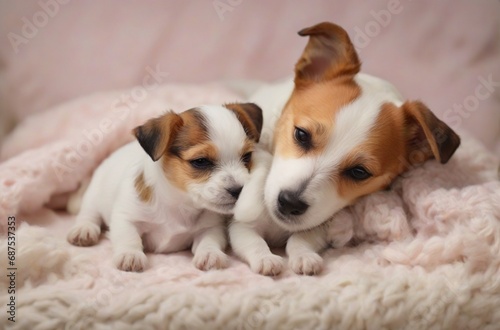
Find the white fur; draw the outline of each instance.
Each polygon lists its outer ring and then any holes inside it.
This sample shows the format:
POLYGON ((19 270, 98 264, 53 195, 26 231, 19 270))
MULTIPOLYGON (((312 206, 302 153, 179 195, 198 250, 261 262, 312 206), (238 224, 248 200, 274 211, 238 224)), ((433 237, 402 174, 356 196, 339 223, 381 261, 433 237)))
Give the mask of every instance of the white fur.
POLYGON ((146 266, 148 261, 143 248, 156 253, 167 253, 182 250, 191 246, 194 254, 193 262, 199 269, 221 268, 227 265, 228 260, 223 251, 227 242, 225 233, 224 218, 221 213, 233 212, 235 201, 225 189, 237 185, 243 185, 249 178, 248 172, 241 160, 241 149, 247 138, 243 128, 234 113, 223 107, 217 106, 203 106, 198 109, 206 119, 209 138, 218 149, 218 161, 217 166, 206 183, 187 186, 187 192, 180 190, 169 182, 159 162, 153 162, 137 141, 133 142, 116 151, 98 167, 83 198, 82 207, 74 226, 68 235, 69 242, 79 245, 93 245, 98 242, 103 221, 109 228, 114 250, 114 263, 119 269, 131 271, 142 271, 146 266), (144 174, 144 183, 152 189, 152 198, 147 203, 139 200, 135 187, 135 180, 140 173, 144 174))

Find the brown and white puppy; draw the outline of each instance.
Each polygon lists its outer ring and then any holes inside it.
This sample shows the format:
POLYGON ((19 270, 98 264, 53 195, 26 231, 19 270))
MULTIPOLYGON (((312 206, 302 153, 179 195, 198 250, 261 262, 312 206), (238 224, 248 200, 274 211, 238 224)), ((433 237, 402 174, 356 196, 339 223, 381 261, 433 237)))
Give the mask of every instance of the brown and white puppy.
POLYGON ((415 166, 433 158, 443 164, 447 162, 460 144, 459 136, 433 114, 429 108, 419 101, 405 101, 391 84, 378 78, 359 73, 361 63, 346 31, 337 25, 325 22, 299 31, 299 36, 309 36, 308 43, 296 65, 294 81, 262 87, 249 99, 262 107, 264 114, 264 125, 262 141, 274 155, 269 173, 265 182, 264 199, 269 214, 274 222, 286 231, 299 233, 293 235, 287 243, 290 267, 297 273, 316 273, 321 269, 322 261, 317 252, 329 244, 320 227, 343 208, 354 203, 360 197, 388 187, 397 176, 415 166))
POLYGON ((103 223, 109 227, 114 251, 114 263, 119 269, 127 271, 141 271, 146 267, 147 259, 144 250, 159 253, 168 253, 182 250, 192 246, 194 264, 201 269, 220 268, 227 265, 227 257, 223 251, 227 242, 225 231, 224 214, 231 214, 243 186, 247 182, 252 164, 254 145, 259 139, 262 126, 262 111, 255 104, 228 104, 224 106, 202 106, 178 114, 170 112, 160 117, 152 119, 133 130, 137 140, 119 149, 101 164, 94 174, 82 202, 82 206, 75 225, 68 235, 68 242, 83 246, 94 245, 98 241, 103 223))

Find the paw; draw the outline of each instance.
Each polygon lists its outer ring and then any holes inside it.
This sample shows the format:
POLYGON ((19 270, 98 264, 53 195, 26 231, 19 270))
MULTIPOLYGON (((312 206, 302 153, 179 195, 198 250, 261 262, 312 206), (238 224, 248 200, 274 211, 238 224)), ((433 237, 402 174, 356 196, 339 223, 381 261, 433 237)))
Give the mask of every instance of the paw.
POLYGON ((148 261, 146 255, 141 251, 127 251, 125 252, 116 253, 113 259, 113 261, 116 267, 121 270, 124 271, 140 272, 144 270, 147 266, 148 261))
POLYGON ((101 231, 101 228, 97 225, 93 223, 89 222, 79 223, 74 226, 70 231, 67 236, 68 242, 74 245, 79 246, 89 246, 94 245, 98 242, 101 231))
POLYGON ((321 256, 316 253, 310 252, 311 253, 306 253, 296 256, 291 256, 289 259, 289 265, 292 270, 298 274, 311 275, 317 275, 322 271, 323 267, 323 260, 321 256))
POLYGON ((264 256, 255 262, 252 262, 250 266, 253 271, 262 275, 270 276, 274 276, 278 275, 283 271, 284 265, 284 261, 282 257, 273 254, 269 254, 264 256))
POLYGON ((223 251, 219 250, 207 250, 203 251, 200 251, 194 254, 193 263, 195 267, 201 270, 220 269, 226 268, 229 263, 229 259, 227 255, 223 251))

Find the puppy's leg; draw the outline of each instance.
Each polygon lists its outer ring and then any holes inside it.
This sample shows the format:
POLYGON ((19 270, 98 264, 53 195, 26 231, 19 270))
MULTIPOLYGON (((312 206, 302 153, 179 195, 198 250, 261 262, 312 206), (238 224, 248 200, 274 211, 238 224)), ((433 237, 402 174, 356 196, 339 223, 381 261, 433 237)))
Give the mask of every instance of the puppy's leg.
POLYGON ((227 239, 222 216, 209 211, 204 211, 200 217, 199 221, 201 225, 206 226, 205 228, 200 230, 194 238, 192 247, 193 259, 193 263, 198 269, 205 270, 227 268, 229 261, 228 257, 224 252, 227 245, 227 239))
POLYGON ((283 258, 277 255, 272 254, 268 245, 264 239, 259 235, 252 225, 247 223, 233 222, 229 229, 229 233, 232 249, 241 258, 249 263, 251 269, 255 272, 264 275, 277 275, 282 272, 284 265, 283 258))
POLYGON ((110 228, 110 239, 112 243, 114 251, 113 261, 116 267, 121 270, 139 272, 144 270, 147 266, 147 257, 143 251, 143 246, 141 236, 135 224, 131 221, 124 217, 124 215, 118 212, 114 212, 111 219, 110 228))
POLYGON ((287 243, 286 249, 289 260, 289 266, 295 273, 299 274, 312 275, 319 274, 323 268, 323 258, 317 253, 328 246, 326 230, 321 226, 314 229, 307 231, 295 233, 290 237, 287 243))
POLYGON ((71 214, 78 214, 80 211, 82 205, 83 199, 90 183, 91 178, 87 178, 82 180, 81 184, 77 191, 73 192, 70 196, 67 203, 66 210, 71 214))
POLYGON ((98 241, 101 233, 102 219, 100 214, 95 208, 95 204, 91 196, 84 199, 81 210, 76 219, 75 223, 67 236, 68 242, 74 245, 81 246, 88 246, 95 245, 98 241))
POLYGON ((265 182, 272 162, 272 155, 268 152, 260 148, 255 150, 253 154, 254 166, 252 170, 250 180, 245 184, 236 204, 234 211, 234 218, 239 222, 251 222, 256 221, 263 212, 265 212, 265 208, 263 198, 265 182))

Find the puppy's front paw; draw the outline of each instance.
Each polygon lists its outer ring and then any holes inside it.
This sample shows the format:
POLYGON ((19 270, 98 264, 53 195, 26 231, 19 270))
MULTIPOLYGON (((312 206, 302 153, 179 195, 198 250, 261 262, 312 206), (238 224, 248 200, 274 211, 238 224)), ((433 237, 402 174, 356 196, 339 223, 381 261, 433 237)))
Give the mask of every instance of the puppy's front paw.
POLYGON ((323 267, 323 260, 321 256, 317 253, 309 252, 311 253, 306 253, 296 256, 291 256, 289 259, 289 265, 292 270, 298 274, 311 275, 317 275, 322 271, 323 267))
POLYGON ((283 271, 284 265, 284 261, 282 257, 273 254, 269 254, 264 256, 258 260, 254 262, 252 262, 250 266, 253 271, 262 275, 270 276, 274 276, 278 275, 283 271))
POLYGON ((146 255, 141 251, 126 251, 124 252, 120 252, 116 254, 113 259, 115 266, 119 269, 125 271, 140 272, 144 270, 147 266, 148 261, 146 255))
POLYGON ((89 246, 94 245, 98 242, 101 231, 101 228, 97 225, 93 223, 89 222, 85 222, 83 223, 77 223, 70 231, 67 236, 68 242, 74 245, 79 246, 89 246))
POLYGON ((218 269, 222 269, 227 267, 229 263, 229 259, 227 255, 223 251, 219 250, 203 250, 205 251, 200 251, 195 254, 193 258, 193 263, 198 269, 203 270, 218 269))

